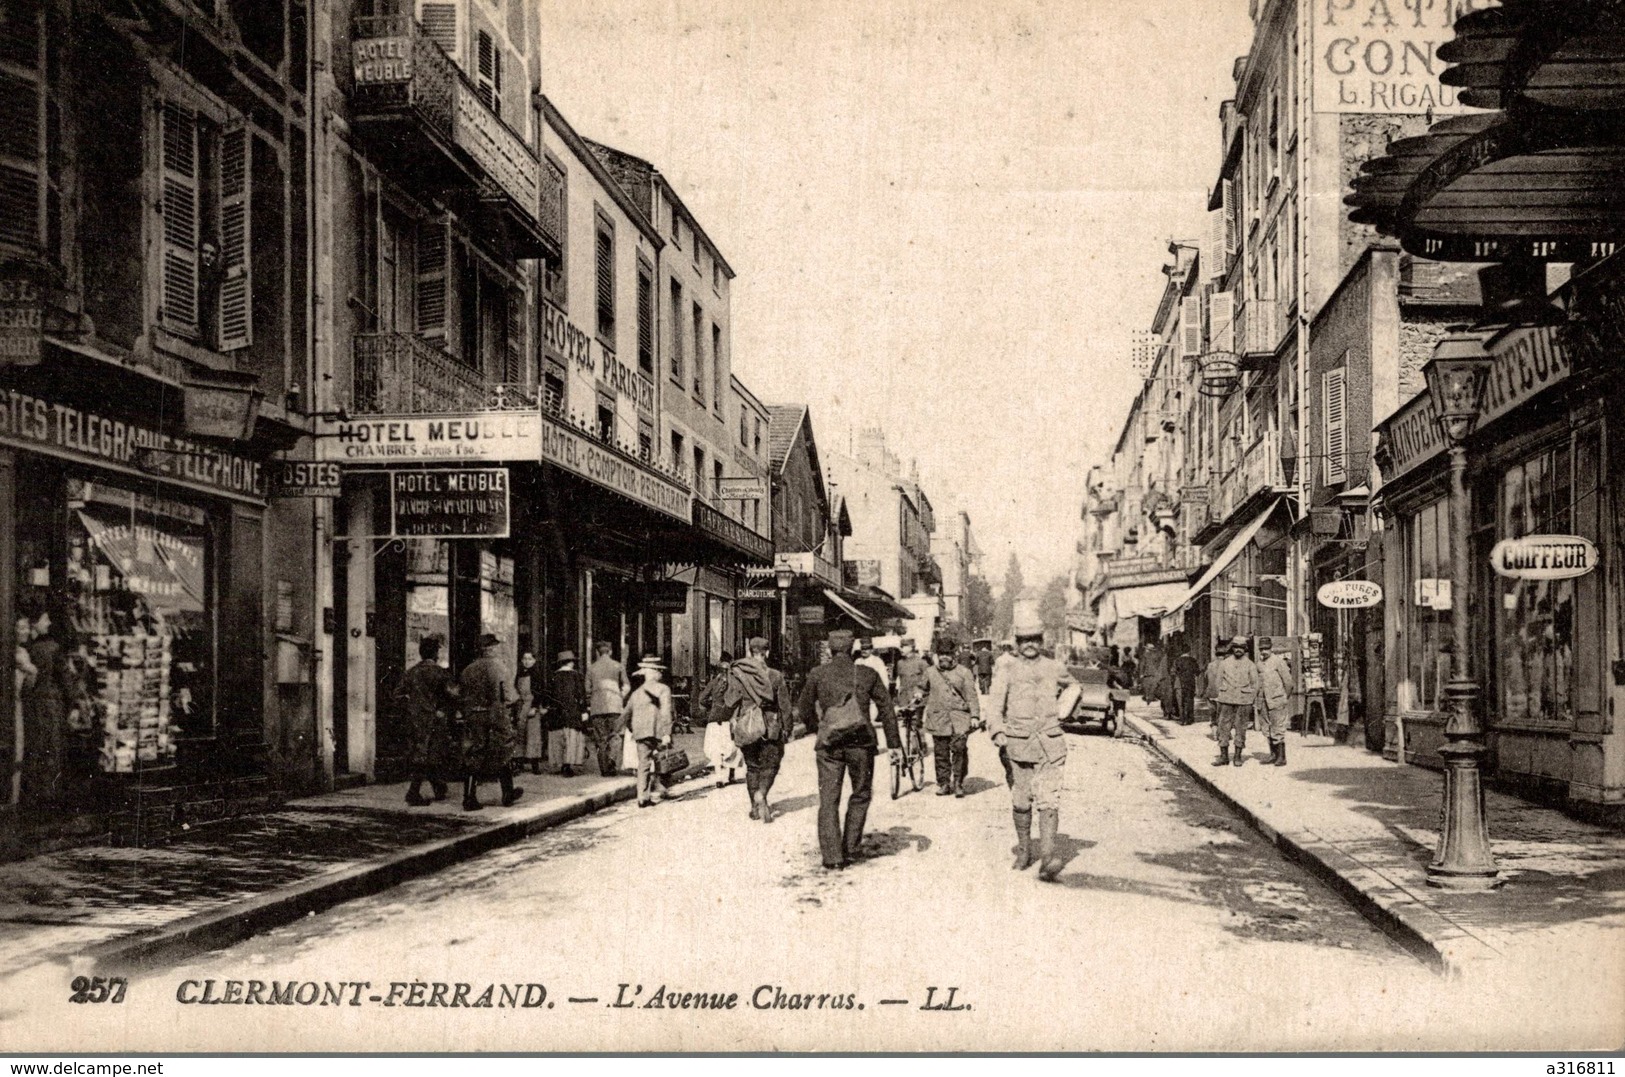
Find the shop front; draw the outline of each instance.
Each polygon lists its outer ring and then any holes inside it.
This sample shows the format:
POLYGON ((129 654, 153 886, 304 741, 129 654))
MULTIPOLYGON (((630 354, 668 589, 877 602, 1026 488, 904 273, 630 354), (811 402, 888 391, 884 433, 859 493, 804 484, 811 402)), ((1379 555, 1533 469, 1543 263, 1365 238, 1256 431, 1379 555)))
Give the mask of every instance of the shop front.
MULTIPOLYGON (((109 831, 139 842, 153 826, 236 811, 246 799, 269 797, 261 630, 266 451, 244 440, 186 433, 187 388, 131 375, 123 392, 88 395, 72 368, 48 359, 35 368, 6 370, 0 391, 0 631, 15 657, 0 685, 12 729, 4 795, 7 848, 24 848, 38 838, 109 831)), ((249 433, 240 416, 236 433, 249 433)))
POLYGON ((1505 782, 1579 801, 1598 801, 1621 791, 1608 772, 1609 696, 1617 679, 1608 658, 1617 625, 1608 623, 1610 577, 1591 563, 1560 571, 1511 567, 1492 556, 1511 543, 1541 546, 1552 540, 1581 539, 1609 565, 1621 539, 1604 521, 1617 512, 1617 482, 1605 446, 1620 436, 1596 388, 1577 375, 1557 327, 1515 327, 1484 335, 1483 348, 1494 358, 1474 439, 1469 445, 1471 594, 1453 595, 1445 454, 1430 395, 1417 397, 1379 427, 1384 506, 1397 532, 1399 556, 1387 558, 1385 638, 1390 689, 1385 702, 1389 756, 1438 767, 1455 617, 1469 618, 1475 669, 1483 670, 1483 705, 1494 774, 1505 782))

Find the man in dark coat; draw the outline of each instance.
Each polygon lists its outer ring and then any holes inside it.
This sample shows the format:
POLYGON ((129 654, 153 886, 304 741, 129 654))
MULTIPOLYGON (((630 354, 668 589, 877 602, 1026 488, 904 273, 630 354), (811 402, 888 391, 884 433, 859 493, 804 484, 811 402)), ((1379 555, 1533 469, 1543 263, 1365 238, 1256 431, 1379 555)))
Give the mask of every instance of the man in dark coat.
MULTIPOLYGON (((798 715, 807 728, 818 730, 815 746, 820 798, 818 829, 823 862, 826 869, 844 868, 861 855, 861 840, 872 793, 874 757, 880 749, 869 716, 870 702, 876 708, 889 745, 900 745, 894 705, 889 691, 875 671, 852 661, 853 633, 838 629, 828 635, 831 658, 809 674, 797 702, 798 715), (843 783, 849 776, 852 787, 843 828, 840 816, 840 800, 843 783)), ((889 750, 895 756, 901 751, 895 747, 889 750)))
POLYGON ((410 806, 425 806, 434 802, 421 794, 421 784, 426 781, 431 785, 434 801, 445 800, 448 790, 444 776, 450 765, 449 719, 457 691, 449 670, 438 664, 443 641, 440 636, 432 634, 422 637, 418 646, 420 661, 405 672, 399 690, 399 699, 408 724, 410 786, 404 799, 410 806))
POLYGON ((497 778, 501 786, 503 807, 509 806, 523 795, 523 790, 515 788, 512 774, 513 738, 512 682, 498 655, 500 640, 488 632, 480 637, 481 654, 463 669, 459 681, 464 727, 463 737, 465 780, 463 808, 467 811, 480 810, 483 806, 478 798, 478 784, 481 779, 497 778))
POLYGON ((1176 716, 1182 724, 1188 725, 1194 723, 1195 713, 1196 683, 1202 672, 1200 665, 1190 651, 1189 645, 1184 635, 1179 633, 1175 645, 1177 652, 1171 667, 1176 697, 1176 716))
POLYGON ((566 649, 558 653, 556 670, 548 682, 543 724, 547 732, 549 761, 562 761, 560 772, 565 777, 575 776, 570 751, 572 739, 568 734, 575 732, 578 738, 584 738, 587 719, 587 698, 585 678, 577 668, 574 651, 566 649))

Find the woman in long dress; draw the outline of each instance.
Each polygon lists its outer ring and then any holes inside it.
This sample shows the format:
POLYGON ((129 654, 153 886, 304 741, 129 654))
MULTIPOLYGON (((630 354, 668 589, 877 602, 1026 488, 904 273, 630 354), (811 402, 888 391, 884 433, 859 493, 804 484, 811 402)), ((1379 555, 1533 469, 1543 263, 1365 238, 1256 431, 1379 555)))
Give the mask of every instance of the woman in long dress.
POLYGON ((732 664, 732 657, 724 652, 721 667, 714 670, 704 690, 695 703, 695 718, 707 723, 702 749, 706 757, 712 762, 716 786, 722 788, 732 783, 744 774, 745 766, 743 755, 733 739, 731 717, 722 706, 726 693, 728 671, 732 664))

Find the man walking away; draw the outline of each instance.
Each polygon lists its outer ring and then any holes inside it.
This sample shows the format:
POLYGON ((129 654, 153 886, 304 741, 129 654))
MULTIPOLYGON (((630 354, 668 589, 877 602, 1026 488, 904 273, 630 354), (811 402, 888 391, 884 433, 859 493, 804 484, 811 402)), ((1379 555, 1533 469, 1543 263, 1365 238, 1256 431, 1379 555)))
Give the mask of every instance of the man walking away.
POLYGON ((644 681, 631 693, 623 712, 624 722, 637 747, 637 798, 639 807, 645 807, 668 797, 664 778, 656 771, 654 755, 658 750, 670 747, 672 734, 672 692, 662 681, 664 666, 658 656, 648 655, 641 660, 638 667, 644 681))
POLYGON ((459 690, 464 720, 464 811, 476 811, 483 807, 478 798, 478 784, 481 779, 495 778, 500 782, 502 806, 508 807, 523 795, 524 790, 515 788, 512 770, 513 746, 513 699, 510 679, 497 654, 501 640, 488 632, 480 637, 481 654, 463 669, 459 679, 459 690))
POLYGON ((1201 672, 1199 665, 1190 652, 1186 638, 1180 633, 1175 644, 1177 652, 1172 664, 1171 671, 1175 696, 1175 716, 1183 725, 1190 725, 1194 721, 1196 684, 1201 672))
POLYGON ((1019 656, 994 678, 988 710, 988 724, 994 743, 1004 750, 1010 764, 1013 820, 1018 844, 1012 869, 1023 870, 1033 863, 1031 843, 1032 815, 1037 808, 1040 826, 1040 878, 1052 882, 1063 866, 1056 848, 1059 820, 1059 801, 1067 749, 1055 703, 1069 678, 1063 665, 1041 655, 1043 626, 1035 621, 1018 623, 1016 633, 1019 656))
POLYGON ((576 666, 574 651, 566 649, 557 654, 557 668, 550 681, 544 718, 547 730, 547 752, 550 762, 561 763, 560 774, 566 777, 573 777, 577 766, 585 766, 583 743, 585 739, 583 728, 586 721, 587 699, 585 680, 576 666))
POLYGON ((609 642, 598 642, 595 647, 596 656, 588 670, 590 733, 602 777, 616 776, 620 768, 621 746, 621 720, 630 686, 624 667, 612 655, 609 642))
POLYGON ((1243 765, 1246 733, 1259 687, 1260 679, 1258 668, 1247 655, 1245 637, 1237 636, 1231 642, 1230 654, 1219 663, 1215 674, 1218 717, 1217 740, 1220 752, 1213 765, 1243 765), (1234 742, 1234 756, 1230 755, 1232 737, 1234 742))
POLYGON ((952 792, 957 798, 965 795, 963 786, 968 770, 967 742, 969 733, 980 717, 979 699, 973 674, 966 668, 958 665, 951 641, 940 644, 937 666, 928 670, 924 727, 932 737, 938 796, 952 792))
POLYGON ((897 723, 892 698, 881 678, 871 669, 853 662, 853 634, 845 629, 829 633, 830 659, 809 674, 796 705, 799 717, 808 728, 817 730, 815 749, 820 795, 818 834, 825 869, 842 869, 860 856, 862 836, 872 793, 874 758, 879 749, 869 712, 871 703, 877 710, 893 757, 900 753, 897 723), (849 776, 852 786, 843 828, 840 813, 842 785, 849 776))
POLYGON ((1268 762, 1278 766, 1286 766, 1285 735, 1289 720, 1289 709, 1293 685, 1293 675, 1290 664, 1285 655, 1272 653, 1272 640, 1268 637, 1260 637, 1257 644, 1260 684, 1255 708, 1259 725, 1267 737, 1271 752, 1268 762))
POLYGON ((723 698, 719 705, 731 719, 748 706, 759 707, 763 715, 764 735, 758 740, 738 747, 745 763, 747 792, 751 803, 750 817, 771 824, 773 816, 768 797, 778 772, 793 721, 791 703, 784 676, 767 664, 768 640, 755 636, 747 644, 748 656, 730 666, 723 698))
POLYGON ((992 647, 988 646, 975 649, 975 667, 979 691, 984 694, 988 692, 991 686, 994 657, 992 647))
POLYGON ((420 661, 405 673, 400 689, 400 698, 408 722, 410 786, 404 799, 409 806, 425 806, 434 802, 421 794, 421 784, 426 781, 430 784, 434 800, 445 800, 448 790, 445 775, 450 765, 449 719, 457 690, 449 670, 438 664, 443 640, 437 635, 426 635, 419 642, 420 661))

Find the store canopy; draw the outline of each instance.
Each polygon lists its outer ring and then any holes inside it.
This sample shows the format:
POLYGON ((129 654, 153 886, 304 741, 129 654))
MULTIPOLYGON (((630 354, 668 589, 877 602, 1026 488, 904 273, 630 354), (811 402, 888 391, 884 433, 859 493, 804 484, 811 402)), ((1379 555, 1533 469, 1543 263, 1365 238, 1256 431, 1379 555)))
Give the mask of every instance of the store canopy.
POLYGON ((1235 561, 1246 547, 1256 536, 1281 502, 1282 498, 1277 498, 1262 508, 1236 535, 1222 553, 1208 568, 1197 581, 1184 592, 1176 602, 1170 604, 1169 611, 1182 609, 1195 599, 1223 572, 1235 561))
POLYGON ((834 590, 827 588, 823 590, 826 598, 863 628, 873 633, 876 629, 874 622, 834 590))
POLYGON ((1159 617, 1178 603, 1184 595, 1187 586, 1182 582, 1175 582, 1109 590, 1101 603, 1098 616, 1101 623, 1105 623, 1142 617, 1159 617))

